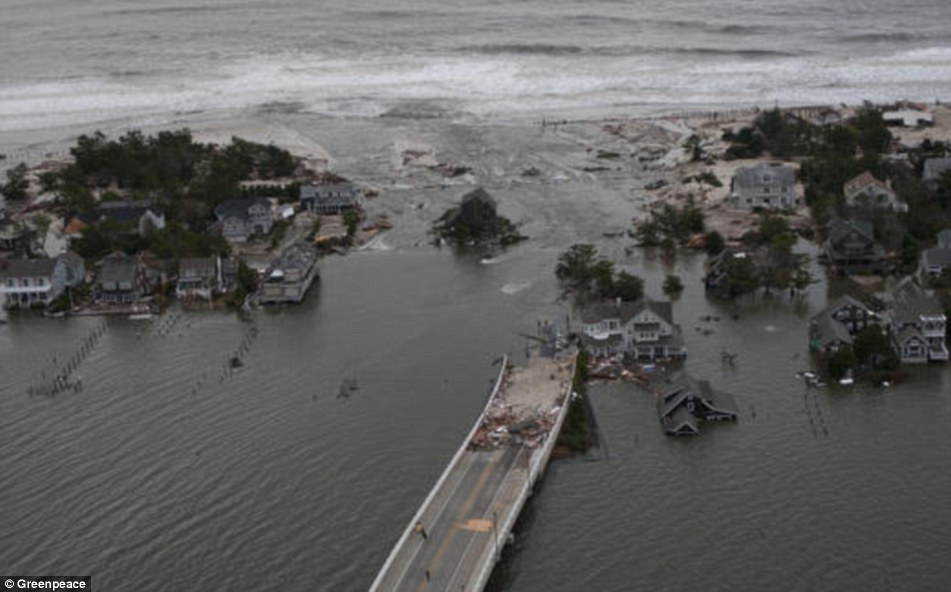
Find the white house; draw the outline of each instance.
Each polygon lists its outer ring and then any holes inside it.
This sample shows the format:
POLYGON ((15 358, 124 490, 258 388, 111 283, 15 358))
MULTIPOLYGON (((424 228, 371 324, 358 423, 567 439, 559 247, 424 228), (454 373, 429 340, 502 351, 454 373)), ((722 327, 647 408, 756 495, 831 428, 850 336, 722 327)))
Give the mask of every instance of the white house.
POLYGON ((685 357, 686 352, 680 327, 672 322, 672 306, 670 302, 655 302, 645 298, 635 302, 600 303, 582 311, 582 340, 586 348, 595 356, 609 356, 630 354, 639 359, 648 360, 685 357))
POLYGON ((892 189, 889 183, 878 180, 870 172, 866 171, 846 183, 843 188, 843 192, 846 198, 846 203, 850 206, 861 206, 898 212, 908 212, 908 205, 898 197, 892 189))
POLYGON ((71 251, 51 259, 16 259, 0 261, 0 291, 8 308, 46 307, 63 294, 67 287, 76 287, 84 282, 85 272, 83 260, 71 251))
POLYGON ((737 206, 742 208, 789 209, 797 207, 799 202, 796 192, 796 183, 795 172, 791 167, 765 163, 759 163, 753 166, 738 169, 734 175, 731 188, 732 196, 737 206))

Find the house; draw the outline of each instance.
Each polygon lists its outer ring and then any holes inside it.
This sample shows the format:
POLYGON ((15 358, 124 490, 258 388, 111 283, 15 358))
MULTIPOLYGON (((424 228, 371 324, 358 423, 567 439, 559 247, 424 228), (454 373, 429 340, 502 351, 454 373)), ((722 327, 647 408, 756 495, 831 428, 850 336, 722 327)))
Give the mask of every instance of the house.
POLYGON ((64 234, 74 238, 80 236, 85 228, 93 224, 106 220, 110 220, 126 227, 136 234, 143 235, 153 230, 159 230, 165 228, 166 222, 164 214, 152 200, 123 200, 102 202, 94 211, 79 213, 72 213, 67 216, 64 228, 64 234))
POLYGON ((31 233, 25 225, 7 219, 5 220, 0 220, 0 251, 5 251, 16 252, 26 254, 29 249, 31 233))
POLYGON ((99 270, 94 292, 94 300, 101 304, 132 304, 152 292, 152 283, 149 279, 148 271, 140 256, 121 253, 113 253, 103 259, 100 263, 99 270))
POLYGON ((810 349, 827 353, 833 353, 853 344, 853 337, 870 326, 879 326, 884 321, 881 317, 861 302, 850 296, 844 295, 811 318, 809 327, 810 349))
POLYGON ((883 112, 882 117, 886 125, 909 127, 920 127, 933 125, 934 121, 933 114, 924 111, 909 109, 883 112))
POLYGON ((796 178, 795 171, 787 166, 762 163, 753 166, 740 168, 735 173, 731 183, 731 193, 737 206, 743 208, 785 209, 794 208, 800 204, 796 194, 796 178))
POLYGON ((944 157, 942 158, 929 158, 925 160, 923 164, 922 177, 923 181, 930 183, 937 183, 946 172, 951 169, 951 158, 944 157))
POLYGON ((830 317, 843 325, 851 335, 856 335, 871 325, 880 325, 882 321, 881 317, 860 301, 848 295, 843 295, 828 306, 824 310, 830 317))
POLYGON ((225 239, 232 242, 245 242, 254 237, 259 237, 269 235, 273 225, 270 200, 263 198, 240 198, 224 201, 215 208, 214 213, 217 221, 214 226, 215 230, 219 230, 225 239))
POLYGON ((919 272, 923 276, 942 276, 947 270, 951 270, 951 229, 943 229, 937 236, 937 246, 923 250, 921 255, 919 272))
POLYGON ((890 210, 894 212, 908 212, 908 204, 900 200, 891 188, 890 183, 883 182, 875 178, 870 172, 866 171, 844 184, 843 191, 848 205, 890 210))
POLYGON ((830 262, 840 275, 880 273, 885 269, 885 253, 883 247, 875 241, 873 229, 871 223, 867 221, 851 219, 836 219, 830 225, 825 248, 830 262))
POLYGON ((0 292, 3 296, 6 307, 15 308, 45 307, 49 305, 65 292, 67 288, 80 286, 84 281, 85 271, 83 260, 73 252, 69 251, 55 258, 49 259, 22 259, 0 260, 0 292))
POLYGON ((635 302, 598 303, 582 311, 582 343, 594 356, 611 356, 629 354, 641 360, 650 361, 667 358, 682 358, 687 355, 680 326, 672 323, 672 306, 670 302, 656 302, 645 298, 635 302))
POLYGON ((357 204, 357 192, 353 185, 348 183, 338 183, 336 184, 315 184, 302 186, 300 190, 300 201, 302 208, 319 215, 338 215, 355 208, 357 204))
POLYGON ((713 389, 708 381, 684 377, 659 397, 657 403, 661 424, 667 435, 699 435, 699 421, 734 421, 737 417, 737 408, 735 402, 730 394, 713 389))
POLYGON ((210 300, 217 294, 222 293, 221 268, 221 257, 216 256, 203 258, 186 258, 179 261, 178 275, 176 285, 176 297, 180 300, 190 300, 197 299, 210 300))
POLYGON ((946 330, 947 320, 942 307, 936 298, 927 294, 908 277, 893 292, 888 312, 895 346, 903 363, 922 363, 930 361, 946 361, 950 358, 946 344, 946 330))
POLYGON ((265 304, 290 303, 298 303, 302 301, 314 280, 319 275, 316 263, 317 259, 316 252, 310 247, 300 244, 296 244, 288 249, 272 263, 258 289, 257 298, 260 303, 265 304))
POLYGON ((470 236, 479 236, 496 233, 498 227, 497 202, 490 194, 480 187, 463 196, 460 205, 447 211, 442 218, 444 227, 451 232, 461 230, 470 236))

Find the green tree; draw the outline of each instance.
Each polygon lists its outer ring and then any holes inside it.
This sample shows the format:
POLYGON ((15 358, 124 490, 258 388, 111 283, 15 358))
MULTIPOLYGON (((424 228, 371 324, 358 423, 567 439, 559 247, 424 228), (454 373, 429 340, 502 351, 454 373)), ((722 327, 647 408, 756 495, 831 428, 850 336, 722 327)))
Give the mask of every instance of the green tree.
POLYGON ((714 230, 704 234, 704 248, 708 255, 715 256, 722 252, 725 247, 725 240, 719 232, 714 230))
POLYGON ((593 279, 592 270, 598 256, 598 250, 591 244, 582 243, 570 246, 568 250, 560 255, 556 267, 555 274, 564 289, 578 291, 587 291, 593 279))
POLYGON ((622 270, 617 275, 614 281, 614 296, 624 301, 636 301, 643 297, 644 289, 644 281, 639 277, 622 270))
POLYGON ((669 296, 679 295, 684 290, 684 286, 680 277, 676 275, 667 275, 663 285, 663 292, 669 296))
POLYGON ((831 379, 838 380, 845 377, 854 368, 856 360, 851 347, 844 347, 830 356, 827 362, 827 370, 831 379))
POLYGON ((853 343, 853 350, 856 362, 860 364, 865 364, 875 368, 895 369, 899 365, 900 361, 887 331, 875 325, 869 325, 855 336, 853 343))
POLYGON ((28 170, 26 163, 21 163, 6 172, 7 182, 2 186, 0 186, 0 192, 8 199, 12 201, 22 201, 26 200, 28 196, 29 182, 27 178, 28 170))

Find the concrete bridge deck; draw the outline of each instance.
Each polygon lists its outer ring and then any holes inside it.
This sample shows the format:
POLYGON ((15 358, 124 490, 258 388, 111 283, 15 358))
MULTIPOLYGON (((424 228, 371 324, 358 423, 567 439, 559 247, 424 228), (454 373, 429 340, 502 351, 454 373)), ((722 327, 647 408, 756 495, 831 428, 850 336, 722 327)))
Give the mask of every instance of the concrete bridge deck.
POLYGON ((574 356, 559 361, 536 357, 523 369, 502 368, 490 401, 447 468, 402 535, 371 587, 371 591, 421 591, 429 590, 480 591, 485 585, 535 481, 544 469, 566 414, 573 369, 574 356), (415 527, 422 524, 425 535, 415 527))

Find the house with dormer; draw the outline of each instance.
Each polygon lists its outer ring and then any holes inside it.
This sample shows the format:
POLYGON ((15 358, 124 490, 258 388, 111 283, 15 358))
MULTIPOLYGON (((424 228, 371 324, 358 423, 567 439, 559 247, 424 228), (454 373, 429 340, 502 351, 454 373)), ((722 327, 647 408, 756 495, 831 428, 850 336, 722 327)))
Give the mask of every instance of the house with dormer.
POLYGON ((590 306, 582 312, 582 343, 595 356, 629 355, 640 360, 651 361, 670 358, 682 358, 687 355, 680 326, 673 323, 671 303, 644 298, 635 302, 605 302, 590 306))
POLYGON ((64 232, 68 237, 75 238, 79 237, 86 228, 94 224, 107 220, 111 221, 126 229, 128 233, 144 235, 153 230, 160 230, 165 228, 166 222, 165 215, 153 200, 119 200, 117 201, 105 201, 99 204, 94 210, 87 212, 75 212, 67 215, 64 226, 64 232))
POLYGON ((94 301, 99 304, 132 304, 152 293, 153 283, 150 279, 148 271, 140 255, 129 255, 119 252, 106 256, 100 263, 93 295, 94 301))
POLYGON ((867 274, 880 273, 884 271, 886 260, 884 248, 875 239, 872 224, 868 221, 853 219, 836 219, 830 224, 825 249, 829 262, 840 275, 867 274))
POLYGON ((83 259, 73 252, 69 251, 54 258, 40 259, 22 259, 0 260, 0 297, 8 308, 28 308, 48 306, 69 288, 80 286, 85 279, 85 269, 83 259))
POLYGON ((218 205, 214 211, 216 222, 211 229, 220 232, 224 238, 230 242, 244 243, 253 238, 267 236, 271 231, 273 224, 273 219, 271 213, 271 202, 264 198, 238 198, 228 200, 218 205))
POLYGON ((876 178, 869 172, 865 171, 844 184, 843 189, 847 205, 854 207, 862 207, 892 211, 898 213, 908 212, 908 205, 898 197, 891 187, 890 183, 881 181, 876 178))
POLYGON ((853 344, 853 337, 870 326, 881 326, 884 322, 881 316, 858 300, 845 294, 811 318, 809 327, 810 349, 827 353, 833 353, 853 344))
POLYGON ((931 361, 947 362, 950 354, 946 344, 947 336, 946 332, 947 322, 943 307, 935 297, 928 294, 907 277, 892 293, 888 311, 894 344, 902 363, 925 363, 931 361))
POLYGON ((789 209, 798 207, 799 201, 796 191, 796 173, 791 167, 784 165, 764 163, 760 163, 753 166, 740 168, 735 173, 731 183, 731 194, 736 205, 741 208, 789 209))

